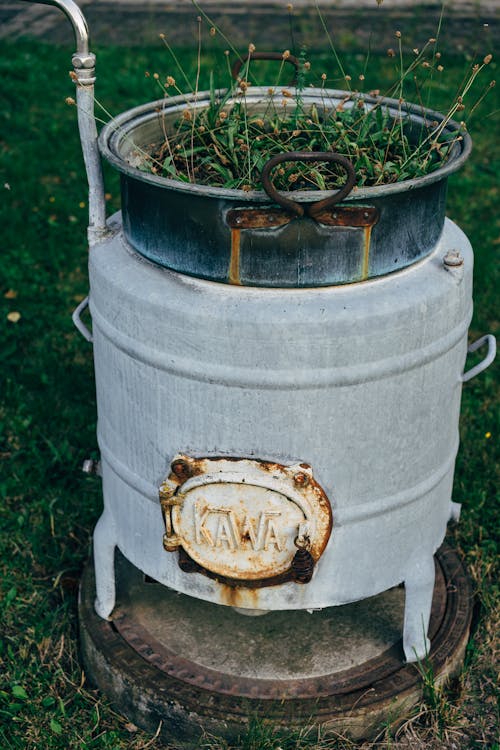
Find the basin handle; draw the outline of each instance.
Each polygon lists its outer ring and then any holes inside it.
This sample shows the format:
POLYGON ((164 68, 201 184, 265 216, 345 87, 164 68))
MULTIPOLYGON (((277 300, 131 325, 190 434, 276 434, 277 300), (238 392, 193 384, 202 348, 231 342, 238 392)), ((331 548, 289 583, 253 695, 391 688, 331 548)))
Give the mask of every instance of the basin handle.
POLYGON ((354 168, 349 159, 342 155, 334 152, 290 152, 279 154, 271 158, 264 166, 261 177, 262 184, 268 196, 284 208, 292 212, 299 217, 306 215, 314 218, 323 211, 343 200, 351 191, 356 183, 356 176, 354 168), (304 162, 317 162, 326 161, 338 164, 347 172, 347 182, 336 192, 324 199, 311 203, 300 203, 289 198, 277 191, 271 180, 270 173, 272 169, 280 163, 293 161, 304 162))
POLYGON ((482 361, 463 374, 461 378, 462 382, 467 382, 483 371, 494 361, 496 354, 496 339, 492 334, 488 334, 479 338, 468 347, 468 353, 472 353, 487 343, 488 347, 488 350, 486 355, 482 361))
POLYGON ((84 310, 89 307, 89 296, 86 296, 78 305, 75 309, 72 315, 72 320, 74 324, 77 329, 81 334, 89 343, 93 343, 93 334, 84 323, 81 319, 81 315, 84 310))
POLYGON ((89 34, 87 22, 79 6, 72 0, 21 0, 25 2, 35 2, 56 7, 64 12, 72 24, 75 36, 76 51, 71 58, 74 70, 71 74, 76 86, 76 100, 80 138, 89 189, 89 216, 88 237, 90 248, 109 234, 106 225, 106 211, 104 185, 100 157, 97 142, 97 131, 94 113, 95 55, 89 51, 89 34))
POLYGON ((290 54, 286 56, 281 52, 262 52, 252 51, 236 60, 232 67, 231 72, 233 79, 237 80, 240 70, 245 63, 250 60, 258 60, 279 61, 286 62, 293 65, 295 69, 293 78, 288 85, 292 86, 297 83, 298 73, 300 65, 300 61, 294 56, 290 54))

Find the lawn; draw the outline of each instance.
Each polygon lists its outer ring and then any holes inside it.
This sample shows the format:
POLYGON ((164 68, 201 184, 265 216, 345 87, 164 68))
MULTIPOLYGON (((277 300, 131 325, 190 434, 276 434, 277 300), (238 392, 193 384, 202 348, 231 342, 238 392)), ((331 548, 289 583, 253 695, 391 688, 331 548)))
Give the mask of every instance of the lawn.
MULTIPOLYGON (((87 293, 86 186, 73 108, 64 103, 74 92, 68 74, 72 50, 27 40, 0 44, 0 162, 2 278, 0 293, 0 331, 3 362, 0 415, 0 503, 0 748, 4 749, 129 748, 162 747, 161 742, 144 734, 112 710, 106 699, 88 685, 79 662, 77 630, 77 592, 80 575, 89 553, 92 530, 101 510, 100 481, 79 471, 84 459, 98 456, 95 434, 95 399, 91 350, 71 325, 71 312, 87 293)), ((497 552, 499 522, 497 502, 499 413, 494 366, 464 387, 461 423, 461 442, 456 471, 453 501, 463 504, 461 523, 450 531, 450 541, 460 550, 473 580, 476 602, 473 629, 462 674, 440 696, 424 701, 399 737, 381 734, 377 748, 498 748, 496 703, 499 615, 497 552)), ((499 106, 498 88, 494 88, 470 125, 475 147, 467 166, 450 180, 448 213, 470 237, 475 250, 475 311, 469 339, 498 330, 499 265, 495 260, 500 245, 498 128, 499 106)), ((107 47, 98 50, 98 99, 113 113, 158 96, 153 77, 145 78, 145 71, 170 74, 172 65, 159 42, 157 49, 142 50, 107 47)), ((346 739, 316 740, 312 737, 277 737, 259 726, 242 738, 240 747, 248 750, 357 747, 346 739)), ((436 88, 436 108, 462 76, 464 62, 450 57, 445 82, 436 88)), ((387 60, 374 57, 367 71, 367 87, 378 87, 387 60)), ((110 212, 119 206, 118 180, 106 169, 110 212)), ((363 70, 363 56, 352 56, 350 68, 363 70)), ((206 748, 225 748, 225 744, 207 739, 206 748)))

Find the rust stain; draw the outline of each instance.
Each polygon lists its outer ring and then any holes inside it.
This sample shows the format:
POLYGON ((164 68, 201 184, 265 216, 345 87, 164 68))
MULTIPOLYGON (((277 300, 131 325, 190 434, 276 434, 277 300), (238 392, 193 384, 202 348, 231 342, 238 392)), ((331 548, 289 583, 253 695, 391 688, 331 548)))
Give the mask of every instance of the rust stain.
POLYGON ((361 280, 365 280, 368 278, 369 266, 370 247, 371 241, 371 226, 366 226, 364 229, 364 239, 363 258, 361 276, 361 280))
POLYGON ((220 600, 222 604, 233 607, 237 607, 249 609, 261 609, 260 600, 259 590, 250 588, 244 589, 227 585, 223 583, 219 583, 219 590, 220 600))
POLYGON ((229 283, 235 285, 241 285, 240 274, 240 247, 241 229, 231 228, 231 254, 228 275, 229 283))

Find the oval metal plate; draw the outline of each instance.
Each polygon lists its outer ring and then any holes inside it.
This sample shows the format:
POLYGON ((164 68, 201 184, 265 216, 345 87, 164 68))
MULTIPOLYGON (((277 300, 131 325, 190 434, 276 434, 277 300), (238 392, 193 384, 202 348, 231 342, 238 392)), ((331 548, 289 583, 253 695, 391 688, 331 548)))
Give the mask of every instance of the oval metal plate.
POLYGON ((312 477, 312 470, 306 463, 289 466, 249 459, 198 459, 179 454, 172 462, 173 471, 160 489, 160 497, 166 520, 165 549, 172 551, 181 548, 203 571, 223 577, 244 582, 283 576, 290 569, 297 550, 297 541, 306 546, 315 562, 319 559, 329 538, 332 524, 330 503, 323 490, 312 477))

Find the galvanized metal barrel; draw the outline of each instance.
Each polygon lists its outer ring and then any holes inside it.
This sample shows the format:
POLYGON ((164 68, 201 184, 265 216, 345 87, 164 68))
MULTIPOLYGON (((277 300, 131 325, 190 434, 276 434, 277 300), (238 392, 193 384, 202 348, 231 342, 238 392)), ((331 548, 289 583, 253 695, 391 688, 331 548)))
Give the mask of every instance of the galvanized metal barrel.
POLYGON ((422 262, 385 277, 351 285, 303 290, 234 287, 178 274, 142 258, 130 247, 120 225, 114 238, 95 246, 90 256, 91 302, 105 510, 95 532, 98 611, 106 617, 114 607, 112 556, 115 545, 141 570, 167 586, 209 601, 252 610, 316 608, 345 603, 376 594, 405 580, 408 616, 406 651, 410 659, 416 644, 423 653, 422 614, 432 598, 434 571, 433 554, 441 543, 453 508, 451 490, 458 439, 458 422, 462 377, 471 312, 472 254, 468 240, 449 220, 433 251, 422 262), (269 581, 269 566, 275 560, 278 573, 293 565, 294 537, 301 525, 281 508, 306 508, 303 518, 315 528, 309 534, 324 533, 313 552, 308 583, 289 577, 269 581), (259 513, 271 512, 274 536, 260 556, 254 555, 255 569, 248 575, 248 559, 255 551, 259 513), (320 504, 312 508, 298 484, 319 485, 330 508, 320 504), (451 249, 460 253, 457 266, 442 262, 451 249))

